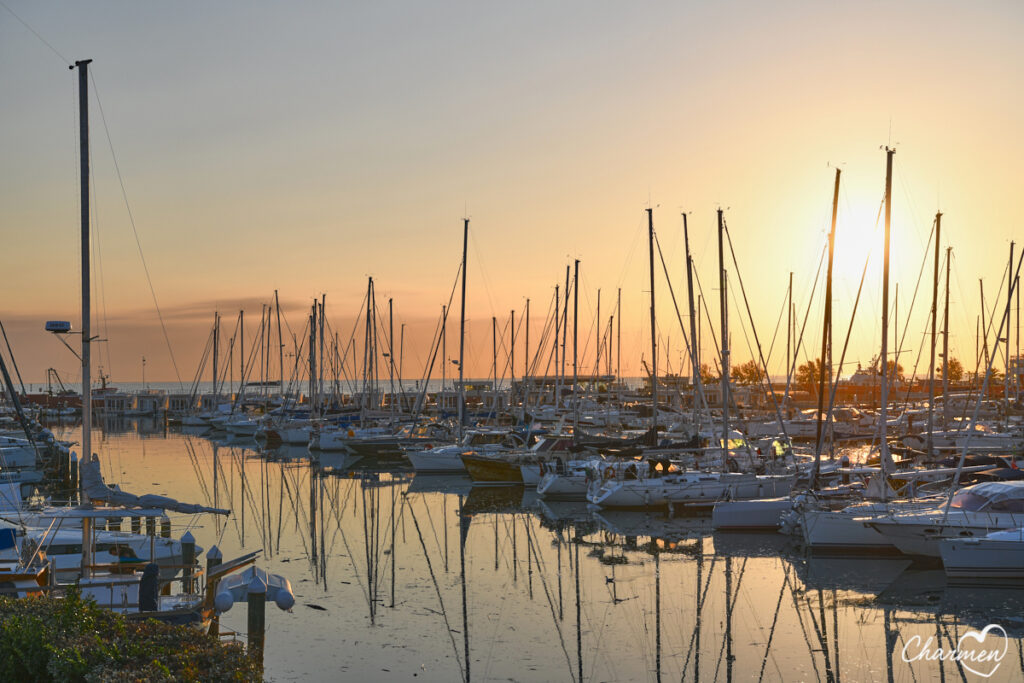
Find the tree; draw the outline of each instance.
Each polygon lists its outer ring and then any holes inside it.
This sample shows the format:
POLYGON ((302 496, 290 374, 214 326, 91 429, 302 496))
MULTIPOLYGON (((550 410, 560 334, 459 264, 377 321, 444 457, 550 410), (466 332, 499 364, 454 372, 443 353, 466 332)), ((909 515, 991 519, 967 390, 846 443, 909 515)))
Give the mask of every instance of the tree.
POLYGON ((705 363, 701 365, 700 370, 701 380, 702 384, 707 385, 720 381, 720 375, 714 373, 708 364, 705 363))
POLYGON ((735 367, 733 373, 736 383, 740 385, 751 385, 760 384, 764 377, 764 373, 760 365, 754 359, 735 367))
MULTIPOLYGON (((888 361, 887 366, 887 372, 890 382, 895 376, 895 380, 900 381, 904 381, 904 367, 894 361, 888 361)), ((872 370, 873 374, 881 376, 881 374, 879 358, 876 357, 872 363, 872 370)))
MULTIPOLYGON (((964 369, 962 363, 956 358, 950 358, 948 362, 948 378, 950 381, 957 382, 962 380, 964 376, 964 369)), ((941 373, 941 366, 936 370, 941 373)))
POLYGON ((816 386, 820 382, 821 363, 820 359, 815 359, 800 365, 797 370, 795 381, 798 386, 802 386, 808 388, 816 386))

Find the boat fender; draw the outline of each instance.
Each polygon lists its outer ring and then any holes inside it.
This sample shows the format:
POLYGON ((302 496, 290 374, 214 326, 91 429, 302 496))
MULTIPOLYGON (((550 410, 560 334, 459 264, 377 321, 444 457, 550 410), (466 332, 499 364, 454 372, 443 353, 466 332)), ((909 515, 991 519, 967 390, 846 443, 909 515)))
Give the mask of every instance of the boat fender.
POLYGON ((542 477, 546 474, 546 470, 544 461, 540 461, 539 464, 539 472, 542 477))
POLYGON ((274 599, 277 606, 282 610, 288 611, 295 605, 295 597, 289 590, 285 589, 283 590, 278 590, 274 599))
POLYGON ((347 432, 347 434, 350 438, 355 436, 354 430, 350 429, 347 432))
POLYGON ((230 610, 234 603, 234 597, 229 591, 222 591, 217 594, 215 598, 215 608, 220 613, 224 613, 230 610))

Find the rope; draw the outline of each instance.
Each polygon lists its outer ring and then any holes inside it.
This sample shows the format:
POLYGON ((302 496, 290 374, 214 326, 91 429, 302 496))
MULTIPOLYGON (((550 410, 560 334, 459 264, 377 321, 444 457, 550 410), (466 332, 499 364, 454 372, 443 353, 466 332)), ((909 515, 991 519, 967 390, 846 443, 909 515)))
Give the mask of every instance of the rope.
POLYGON ((166 327, 140 241, 135 222, 128 199, 126 190, 117 159, 93 73, 91 70, 89 76, 92 81, 94 93, 108 143, 110 149, 115 170, 120 186, 125 205, 144 271, 165 340, 180 389, 183 390, 183 385, 170 342, 166 327))

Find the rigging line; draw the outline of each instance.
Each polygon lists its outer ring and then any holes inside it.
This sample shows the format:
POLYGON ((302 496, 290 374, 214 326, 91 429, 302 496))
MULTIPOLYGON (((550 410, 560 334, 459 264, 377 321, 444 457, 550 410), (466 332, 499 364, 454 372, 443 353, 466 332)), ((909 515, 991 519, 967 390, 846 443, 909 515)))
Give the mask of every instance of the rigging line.
MULTIPOLYGON (((694 652, 694 647, 697 635, 697 627, 700 623, 702 616, 702 611, 706 601, 714 571, 714 566, 719 556, 713 554, 708 571, 708 575, 702 593, 700 584, 698 581, 697 590, 697 604, 695 610, 695 626, 691 633, 690 641, 688 646, 686 658, 682 668, 684 673, 689 664, 691 656, 694 652)), ((699 652, 697 654, 699 658, 699 652)))
MULTIPOLYGON (((785 593, 785 582, 780 589, 777 604, 774 613, 772 624, 770 628, 764 656, 763 657, 758 679, 758 683, 763 680, 765 668, 768 661, 771 645, 773 640, 780 611, 782 599, 785 593)), ((789 565, 786 566, 785 574, 788 578, 789 570, 789 565)))
POLYGON ((683 336, 687 354, 692 358, 692 352, 688 336, 685 329, 677 301, 674 292, 674 290, 657 234, 655 232, 654 239, 663 268, 666 280, 680 327, 683 336))
MULTIPOLYGON (((746 309, 750 321, 751 329, 765 376, 763 381, 767 384, 767 392, 771 398, 784 438, 789 442, 789 438, 782 415, 780 405, 769 377, 769 371, 758 336, 745 290, 745 288, 731 238, 731 232, 723 215, 722 220, 729 246, 730 251, 746 309)), ((742 330, 746 337, 746 329, 740 316, 742 330)))
POLYGON ((818 664, 816 659, 813 655, 813 651, 812 644, 804 623, 803 614, 799 606, 795 590, 795 586, 788 573, 784 576, 784 583, 788 585, 800 628, 808 651, 811 655, 810 659, 815 673, 815 677, 820 681, 821 675, 818 669, 818 664))
POLYGON ((788 304, 787 296, 784 294, 779 316, 768 351, 767 360, 770 361, 773 353, 775 342, 777 341, 779 329, 781 325, 781 321, 787 312, 788 304))
POLYGON ((124 202, 145 274, 172 363, 181 391, 184 388, 162 314, 143 251, 121 172, 119 166, 95 80, 94 72, 90 69, 89 76, 93 86, 93 90, 111 153, 116 174, 118 178, 124 202))
POLYGON ((402 501, 404 506, 408 503, 413 521, 417 532, 431 579, 436 592, 441 609, 442 617, 446 626, 446 630, 452 645, 455 656, 455 660, 459 668, 461 679, 466 683, 468 683, 468 679, 462 665, 462 661, 459 657, 459 652, 453 635, 453 630, 448 619, 447 613, 436 576, 432 566, 414 509, 406 496, 403 496, 402 501))
MULTIPOLYGON (((740 594, 740 589, 746 566, 747 558, 744 559, 740 569, 735 590, 737 594, 733 597, 732 604, 726 604, 727 616, 731 619, 732 613, 738 601, 740 594)), ((723 655, 725 651, 727 639, 732 638, 731 634, 728 634, 723 638, 716 663, 715 674, 712 680, 717 680, 718 674, 722 661, 723 655)))
MULTIPOLYGON (((93 279, 93 291, 94 299, 98 299, 102 304, 103 336, 106 340, 110 339, 107 309, 107 302, 105 296, 105 281, 102 257, 102 252, 100 222, 99 217, 98 184, 94 178, 91 184, 92 200, 91 204, 93 223, 93 250, 91 256, 97 277, 93 279)), ((110 344, 106 343, 99 351, 97 355, 102 364, 102 353, 106 351, 107 363, 107 375, 112 375, 112 361, 110 355, 110 344)), ((93 148, 89 147, 90 167, 95 168, 93 157, 93 148)), ((100 316, 100 310, 98 306, 95 314, 98 320, 100 316)), ((97 320, 96 330, 100 327, 97 320)))
POLYGON ((826 239, 821 251, 821 255, 809 298, 803 321, 800 329, 800 333, 795 341, 795 349, 793 359, 787 359, 787 365, 792 362, 791 368, 787 373, 787 381, 783 397, 783 404, 787 403, 791 387, 797 371, 797 356, 801 347, 804 348, 805 357, 808 355, 804 343, 804 336, 806 329, 817 286, 820 280, 822 266, 829 248, 826 239))
POLYGON ((901 336, 896 348, 896 356, 894 359, 894 371, 888 379, 891 391, 894 388, 897 374, 899 357, 902 352, 908 329, 910 328, 912 312, 923 276, 925 267, 930 260, 930 247, 935 230, 935 222, 933 220, 932 229, 925 247, 921 265, 907 314, 906 319, 901 336))
POLYGON ((0 4, 20 23, 26 28, 47 47, 66 65, 70 65, 71 61, 66 58, 51 44, 26 22, 19 16, 5 3, 0 0, 0 4))
POLYGON ((0 322, 0 332, 2 332, 3 338, 10 358, 22 390, 22 394, 26 394, 24 384, 12 350, 7 337, 5 329, 1 319, 0 322))

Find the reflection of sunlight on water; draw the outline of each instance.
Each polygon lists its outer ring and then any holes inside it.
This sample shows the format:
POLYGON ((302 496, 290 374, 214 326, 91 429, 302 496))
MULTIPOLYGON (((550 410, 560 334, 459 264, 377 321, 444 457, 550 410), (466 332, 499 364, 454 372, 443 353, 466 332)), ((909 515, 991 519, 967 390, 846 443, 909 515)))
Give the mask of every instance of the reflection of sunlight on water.
MULTIPOLYGON (((999 622, 1009 634, 1007 657, 991 680, 1019 680, 1024 591, 947 588, 941 572, 908 569, 903 559, 840 560, 803 557, 788 536, 712 534, 706 520, 651 513, 592 511, 585 504, 544 502, 520 487, 473 488, 463 477, 424 477, 344 467, 344 463, 312 463, 305 448, 276 449, 264 457, 254 442, 208 439, 157 430, 142 440, 133 427, 119 427, 100 441, 105 473, 127 490, 139 493, 155 491, 193 502, 220 505, 234 510, 228 520, 173 515, 176 537, 189 528, 201 546, 219 545, 226 559, 262 547, 262 567, 290 578, 298 600, 292 613, 268 612, 267 675, 273 679, 332 680, 343 678, 458 681, 466 667, 465 646, 468 641, 470 680, 579 680, 648 680, 660 678, 714 680, 859 680, 959 678, 955 665, 900 660, 901 647, 915 635, 955 641, 966 631, 999 622)), ((225 614, 224 626, 245 632, 245 608, 225 614)), ((850 457, 860 462, 868 449, 855 448, 850 457)))

